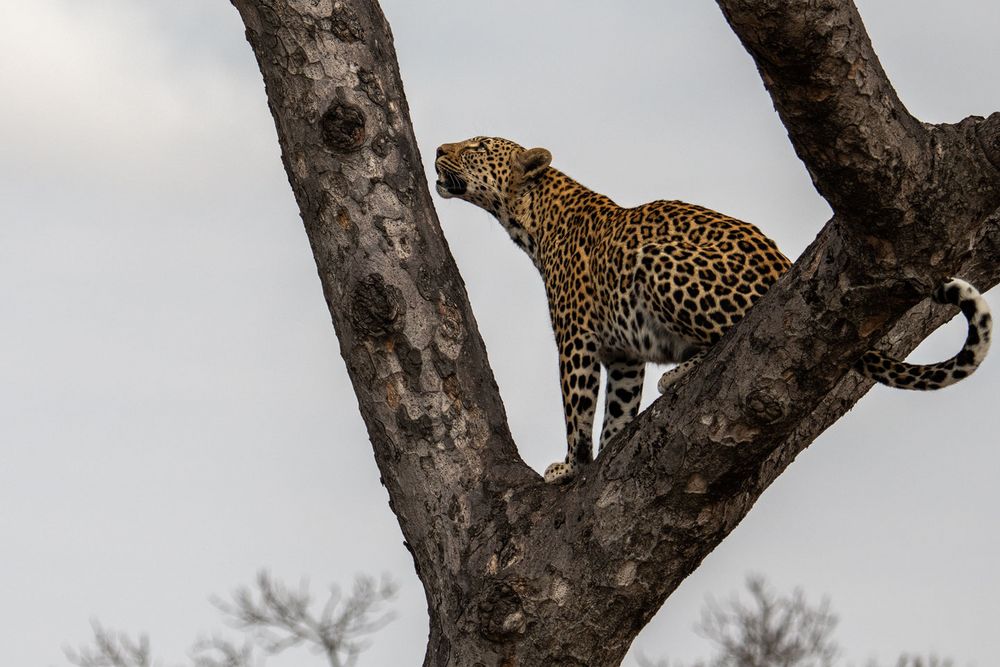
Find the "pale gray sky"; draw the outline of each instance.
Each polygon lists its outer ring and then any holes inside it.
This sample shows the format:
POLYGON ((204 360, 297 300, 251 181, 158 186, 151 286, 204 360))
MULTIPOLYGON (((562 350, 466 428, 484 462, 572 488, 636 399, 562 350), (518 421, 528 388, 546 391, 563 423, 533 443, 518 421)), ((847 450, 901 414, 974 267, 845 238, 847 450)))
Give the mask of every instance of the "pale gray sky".
MULTIPOLYGON (((424 598, 378 477, 279 155, 259 74, 235 10, 223 0, 0 0, 0 574, 0 619, 7 665, 63 665, 60 646, 86 641, 92 615, 113 627, 150 632, 161 657, 176 661, 198 632, 219 627, 207 596, 249 581, 260 565, 285 578, 349 584, 354 572, 392 572, 401 583, 397 620, 377 636, 363 666, 420 664, 427 630, 424 598)), ((556 166, 624 204, 674 197, 706 205, 757 223, 793 257, 818 233, 829 213, 794 155, 749 58, 711 1, 463 2, 386 0, 415 127, 428 168, 437 143, 491 133, 552 149, 556 166)), ((706 655, 706 645, 690 630, 707 593, 725 597, 751 571, 765 573, 776 586, 829 595, 842 619, 838 635, 855 664, 908 651, 948 653, 964 665, 993 666, 1000 655, 1000 538, 997 533, 1000 363, 993 361, 970 381, 930 396, 877 388, 790 467, 738 528, 678 590, 636 642, 636 651, 679 658, 706 655)), ((438 204, 446 234, 462 270, 523 457, 538 470, 559 456, 563 445, 555 357, 540 280, 528 260, 485 213, 453 200, 438 204)), ((861 0, 860 8, 877 50, 905 103, 925 121, 951 121, 1000 109, 1000 6, 990 0, 861 0)), ((962 338, 955 322, 915 354, 922 361, 949 354, 962 338)), ((300 655, 273 664, 305 665, 310 658, 300 655)))

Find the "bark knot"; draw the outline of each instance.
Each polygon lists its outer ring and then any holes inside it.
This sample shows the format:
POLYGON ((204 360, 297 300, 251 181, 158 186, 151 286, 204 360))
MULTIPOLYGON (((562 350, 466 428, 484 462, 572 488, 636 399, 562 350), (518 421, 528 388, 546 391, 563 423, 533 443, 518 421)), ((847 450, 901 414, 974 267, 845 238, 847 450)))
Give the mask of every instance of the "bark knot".
POLYGON ((747 396, 744 403, 747 413, 755 422, 766 424, 771 424, 777 422, 784 416, 785 412, 781 402, 768 390, 763 388, 759 388, 750 392, 747 396))
POLYGON ((380 274, 372 273, 357 283, 352 293, 350 312, 351 322, 358 335, 376 338, 381 338, 401 331, 405 320, 405 307, 401 291, 394 286, 386 283, 380 274))
POLYGON ((499 643, 504 642, 521 635, 525 632, 527 623, 521 599, 515 590, 507 583, 493 581, 482 590, 479 595, 478 607, 480 620, 479 629, 482 636, 491 641, 499 643))
POLYGON ((355 42, 364 38, 364 31, 357 15, 354 10, 343 2, 334 2, 332 8, 330 17, 331 21, 330 29, 332 34, 339 40, 349 43, 355 42))
POLYGON ((372 102, 382 107, 386 101, 386 97, 378 78, 375 74, 362 68, 358 70, 357 74, 359 82, 361 88, 372 102))
POLYGON ((338 100, 333 102, 327 110, 321 117, 319 123, 323 143, 331 150, 344 153, 359 150, 364 143, 366 136, 365 117, 360 108, 345 101, 338 100))

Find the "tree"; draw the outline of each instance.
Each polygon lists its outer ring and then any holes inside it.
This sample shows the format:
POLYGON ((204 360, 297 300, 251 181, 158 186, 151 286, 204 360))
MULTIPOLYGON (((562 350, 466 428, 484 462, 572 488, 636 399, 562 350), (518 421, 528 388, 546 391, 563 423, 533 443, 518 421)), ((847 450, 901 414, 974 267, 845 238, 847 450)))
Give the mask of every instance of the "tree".
POLYGON ((440 232, 420 165, 388 24, 373 0, 302 1, 234 0, 262 73, 286 168, 312 247, 327 302, 382 477, 428 599, 431 629, 424 665, 618 665, 636 634, 675 588, 740 521, 761 493, 807 445, 862 397, 870 385, 847 370, 864 351, 877 345, 904 355, 952 314, 932 310, 924 298, 943 277, 958 274, 984 289, 1000 281, 1000 114, 931 126, 912 117, 893 92, 851 0, 764 2, 718 0, 724 15, 755 61, 795 149, 835 214, 795 266, 689 376, 616 438, 579 480, 563 488, 545 485, 518 457, 463 284, 440 232))
MULTIPOLYGON (((388 578, 378 582, 369 577, 357 577, 350 595, 344 599, 336 586, 331 587, 329 596, 319 611, 314 611, 312 596, 305 581, 294 591, 273 578, 265 569, 257 573, 256 588, 243 587, 234 591, 231 602, 218 598, 212 600, 230 624, 244 633, 245 641, 240 645, 218 635, 200 639, 191 649, 192 667, 253 667, 264 664, 263 656, 273 656, 293 647, 304 646, 324 656, 330 667, 352 667, 367 645, 364 637, 382 628, 392 619, 392 615, 381 611, 382 605, 395 595, 395 586, 388 578)), ((124 633, 108 630, 95 620, 93 624, 93 645, 65 650, 68 661, 80 667, 150 667, 154 664, 148 637, 143 634, 136 640, 124 633)))
POLYGON ((719 655, 709 663, 713 667, 832 667, 840 649, 831 637, 837 621, 825 600, 815 607, 807 603, 801 589, 788 596, 778 596, 769 590, 762 577, 749 577, 746 584, 752 603, 750 607, 734 597, 725 608, 712 602, 704 609, 699 630, 717 646, 719 655))
MULTIPOLYGON (((710 660, 693 663, 690 667, 833 667, 842 651, 833 636, 839 619, 830 610, 829 601, 825 599, 817 605, 808 602, 800 588, 789 594, 778 594, 768 587, 762 576, 748 576, 746 585, 750 598, 749 606, 736 596, 721 605, 709 599, 696 630, 715 645, 716 653, 710 660)), ((931 656, 926 658, 902 654, 893 665, 897 667, 950 667, 954 663, 931 656)), ((639 667, 672 667, 666 659, 654 662, 640 656, 639 667)), ((878 663, 870 662, 867 667, 878 667, 878 663)), ((681 663, 673 663, 673 667, 681 667, 681 663)))

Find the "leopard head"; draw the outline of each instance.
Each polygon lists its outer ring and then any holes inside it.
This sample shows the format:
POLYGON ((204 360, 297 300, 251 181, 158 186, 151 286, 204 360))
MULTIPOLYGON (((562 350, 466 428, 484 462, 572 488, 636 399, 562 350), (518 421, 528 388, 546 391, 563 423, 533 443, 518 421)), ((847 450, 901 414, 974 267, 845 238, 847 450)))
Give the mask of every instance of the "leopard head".
POLYGON ((543 148, 526 149, 507 139, 492 137, 475 137, 464 141, 441 145, 437 150, 435 165, 438 177, 436 188, 439 195, 445 198, 456 197, 470 202, 492 213, 502 219, 513 214, 517 201, 525 191, 538 181, 548 168, 552 158, 551 153, 543 148))
POLYGON ((436 188, 441 197, 463 199, 493 214, 506 229, 514 242, 525 251, 541 271, 541 266, 538 254, 538 225, 531 215, 528 194, 550 172, 551 152, 542 148, 527 149, 507 139, 488 137, 477 137, 457 143, 444 144, 438 148, 435 165, 438 176, 436 188))

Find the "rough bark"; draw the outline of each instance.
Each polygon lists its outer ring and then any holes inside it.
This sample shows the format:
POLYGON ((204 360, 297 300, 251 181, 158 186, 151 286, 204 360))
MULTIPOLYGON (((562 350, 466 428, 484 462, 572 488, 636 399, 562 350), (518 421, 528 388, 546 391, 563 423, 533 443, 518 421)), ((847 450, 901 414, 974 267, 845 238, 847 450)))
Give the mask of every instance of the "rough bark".
POLYGON ((438 225, 423 174, 387 24, 375 0, 231 0, 241 13, 264 79, 285 165, 310 240, 328 304, 385 486, 427 595, 431 629, 424 665, 619 665, 633 638, 675 588, 744 516, 761 493, 803 449, 861 397, 870 386, 847 369, 864 350, 878 345, 905 354, 950 315, 930 308, 923 298, 946 275, 960 275, 985 289, 1000 280, 1000 115, 935 126, 920 123, 900 103, 878 62, 854 5, 848 0, 718 0, 726 18, 755 61, 796 150, 835 215, 791 270, 701 365, 618 436, 579 480, 565 487, 546 486, 518 457, 462 282, 438 225))

